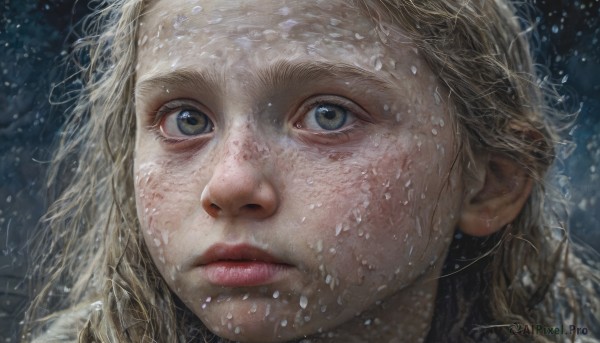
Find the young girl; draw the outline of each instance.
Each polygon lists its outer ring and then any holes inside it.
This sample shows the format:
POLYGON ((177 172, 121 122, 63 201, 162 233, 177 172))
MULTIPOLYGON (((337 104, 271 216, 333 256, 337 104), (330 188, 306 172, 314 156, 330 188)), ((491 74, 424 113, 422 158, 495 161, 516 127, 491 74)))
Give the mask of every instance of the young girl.
POLYGON ((221 342, 413 342, 592 341, 598 327, 598 274, 576 257, 544 184, 545 175, 554 158, 557 137, 545 99, 546 83, 537 81, 525 35, 509 2, 456 0, 414 1, 125 0, 105 2, 93 17, 93 33, 82 45, 84 87, 63 134, 50 181, 60 195, 47 216, 48 230, 39 240, 42 254, 34 272, 44 281, 30 310, 23 339, 41 342, 221 342))

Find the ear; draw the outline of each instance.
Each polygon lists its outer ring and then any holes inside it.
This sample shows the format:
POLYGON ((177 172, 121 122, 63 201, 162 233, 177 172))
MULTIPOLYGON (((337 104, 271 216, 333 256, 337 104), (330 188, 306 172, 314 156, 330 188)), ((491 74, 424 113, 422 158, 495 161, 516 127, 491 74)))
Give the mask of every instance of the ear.
POLYGON ((471 179, 466 181, 466 186, 471 190, 465 198, 459 222, 459 228, 465 233, 472 236, 485 236, 495 233, 514 220, 522 209, 531 192, 533 182, 524 169, 511 159, 499 155, 491 154, 483 161, 478 173, 471 179))

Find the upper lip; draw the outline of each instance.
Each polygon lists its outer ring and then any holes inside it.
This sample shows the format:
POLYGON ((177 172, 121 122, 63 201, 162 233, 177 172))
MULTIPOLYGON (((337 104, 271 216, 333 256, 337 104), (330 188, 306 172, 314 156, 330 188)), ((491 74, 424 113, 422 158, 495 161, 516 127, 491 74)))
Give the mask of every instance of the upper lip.
POLYGON ((232 245, 219 243, 213 245, 202 254, 196 262, 197 265, 205 265, 220 261, 257 261, 278 264, 286 264, 284 262, 262 249, 246 244, 240 244, 232 245))

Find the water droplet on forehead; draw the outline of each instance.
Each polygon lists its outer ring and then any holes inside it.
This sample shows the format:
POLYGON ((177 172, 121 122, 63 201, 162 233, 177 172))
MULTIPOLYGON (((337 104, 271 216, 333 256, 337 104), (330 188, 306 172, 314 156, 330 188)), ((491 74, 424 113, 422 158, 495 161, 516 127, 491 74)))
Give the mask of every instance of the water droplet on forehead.
POLYGON ((192 14, 199 14, 201 11, 202 13, 203 7, 200 6, 196 6, 192 8, 192 14))
POLYGON ((416 75, 417 73, 417 67, 413 65, 412 67, 411 65, 411 69, 410 67, 412 73, 414 74, 412 75, 416 75))

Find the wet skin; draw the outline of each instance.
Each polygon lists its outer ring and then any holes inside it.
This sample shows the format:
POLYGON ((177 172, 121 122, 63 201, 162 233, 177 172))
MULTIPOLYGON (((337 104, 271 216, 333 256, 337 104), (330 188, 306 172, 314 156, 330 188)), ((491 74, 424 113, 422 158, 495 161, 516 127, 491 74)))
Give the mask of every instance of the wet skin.
POLYGON ((140 34, 135 101, 137 120, 135 169, 137 209, 144 237, 156 266, 174 293, 216 334, 234 340, 248 342, 282 342, 305 337, 329 342, 376 341, 416 341, 425 337, 430 323, 440 269, 463 203, 461 167, 453 164, 457 155, 456 126, 448 111, 443 88, 399 28, 381 28, 359 10, 341 1, 161 1, 152 3, 143 16, 140 34))

